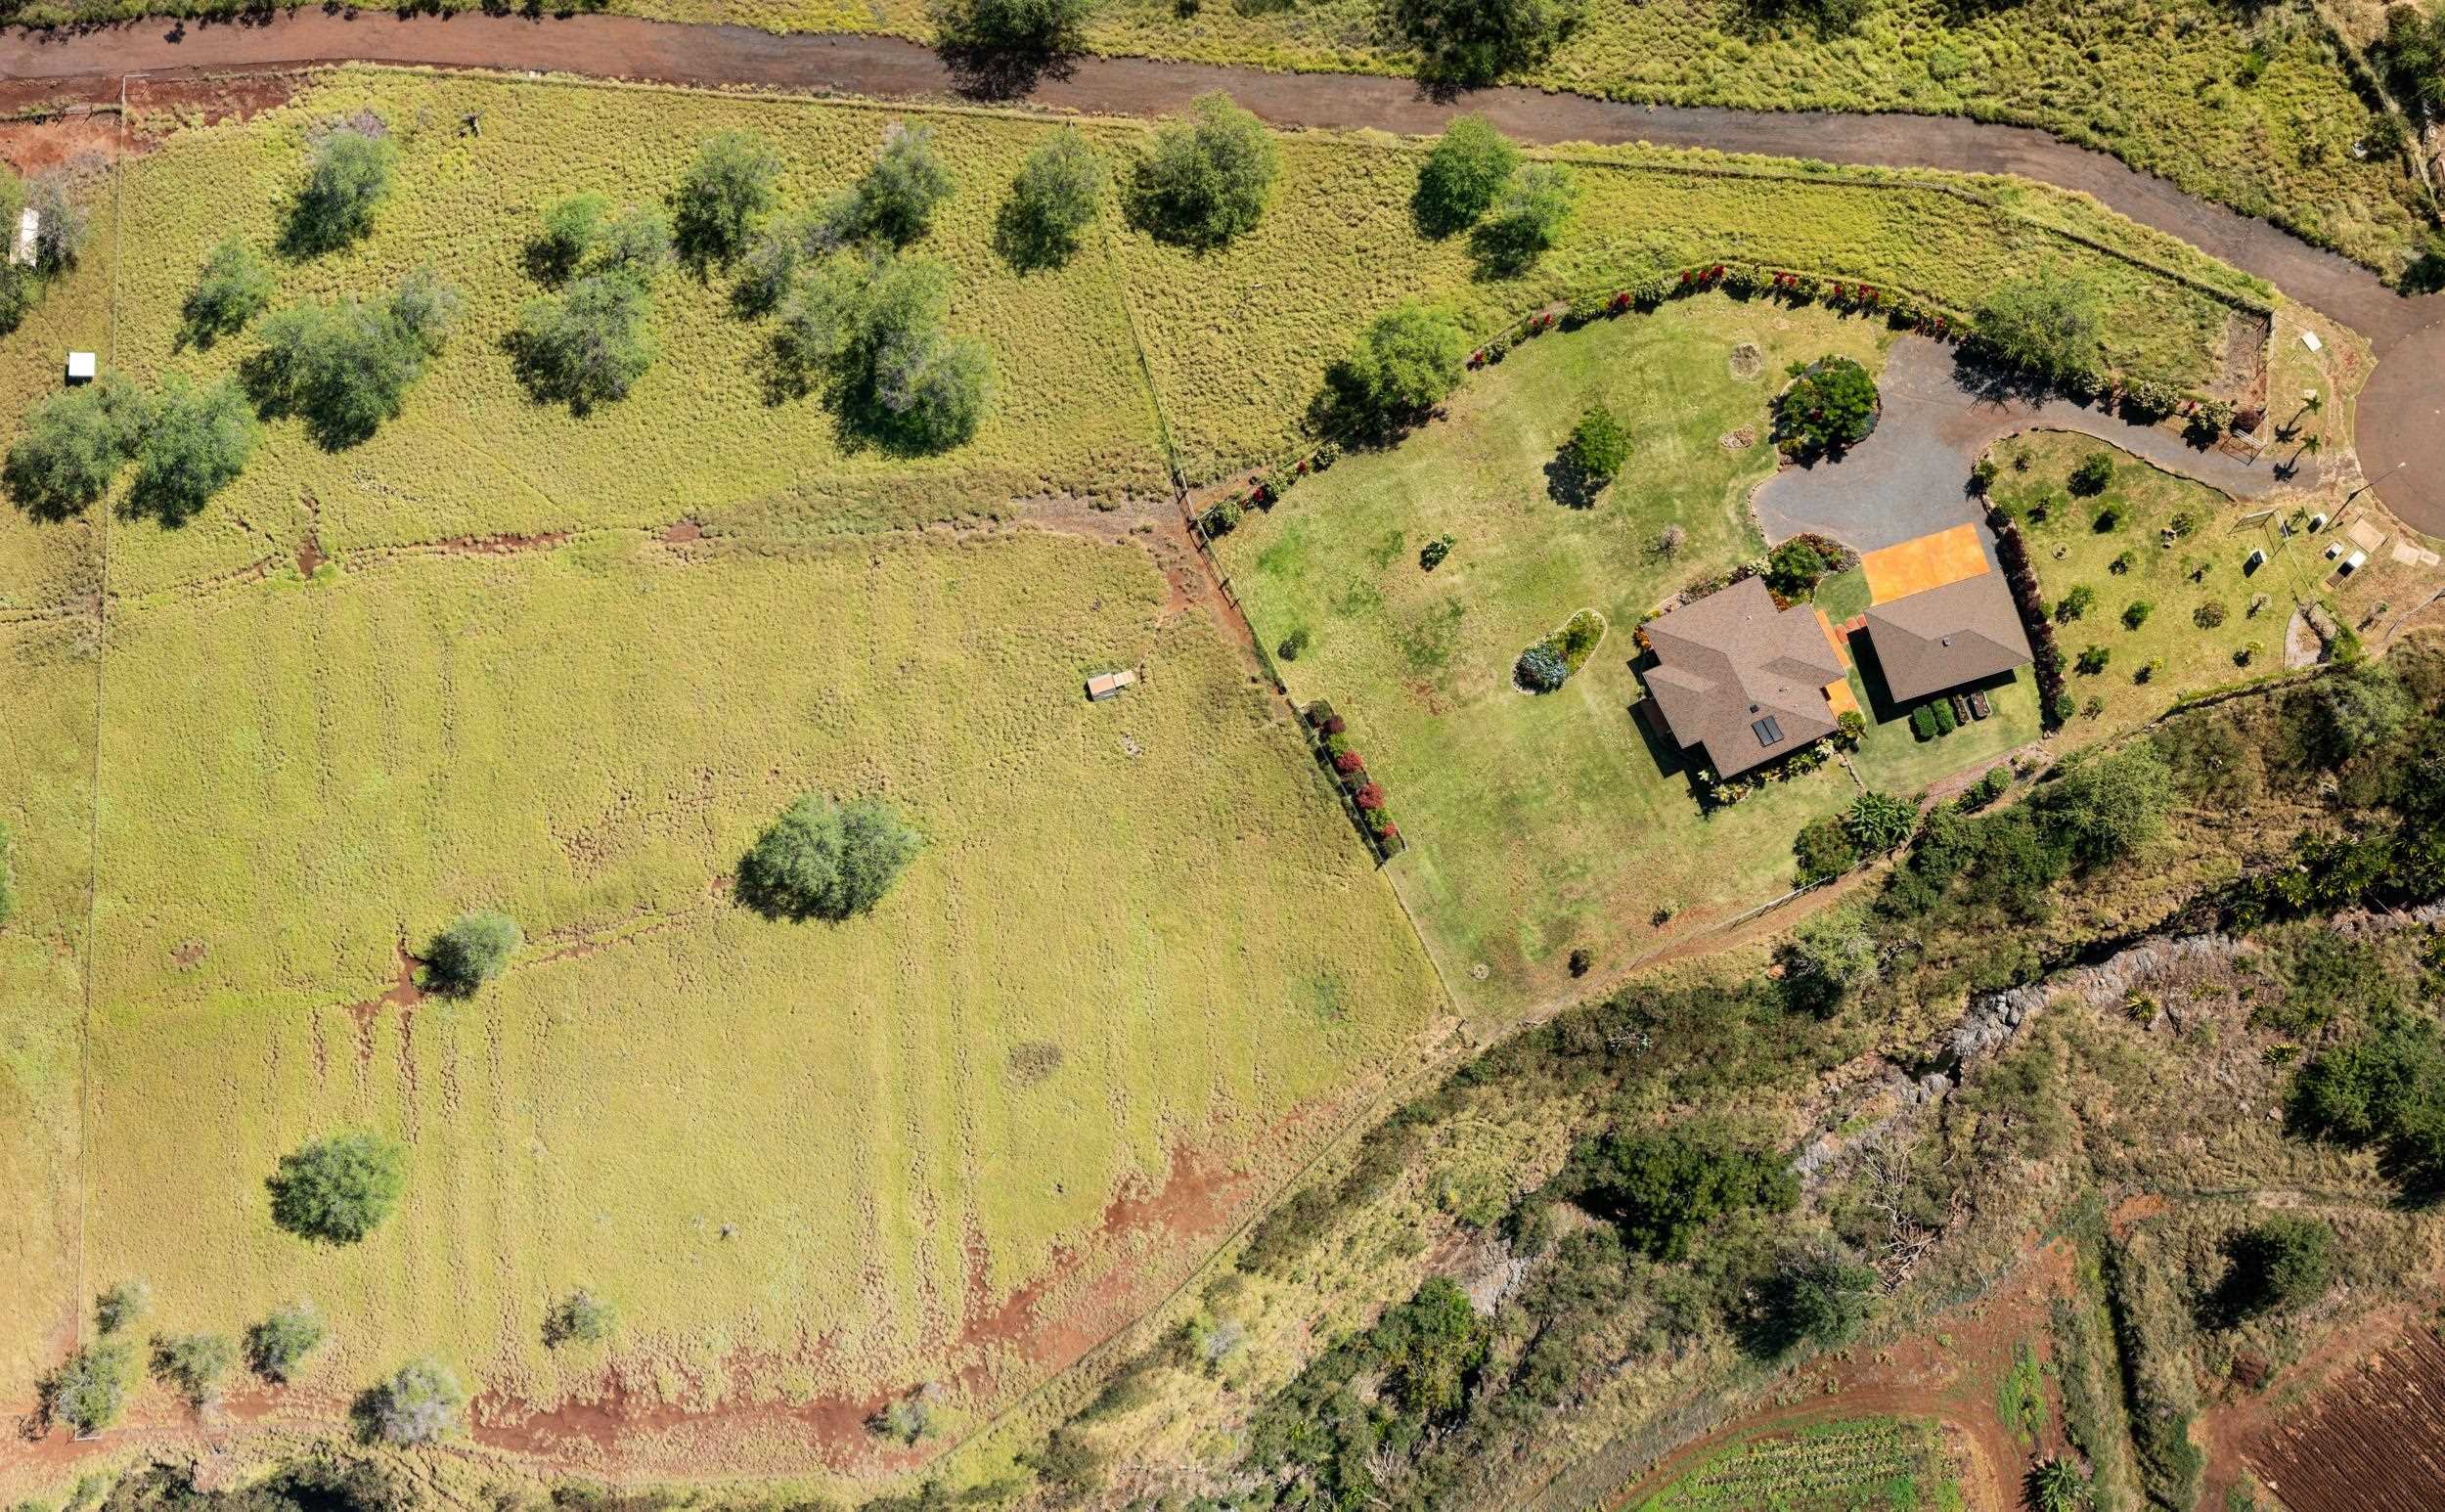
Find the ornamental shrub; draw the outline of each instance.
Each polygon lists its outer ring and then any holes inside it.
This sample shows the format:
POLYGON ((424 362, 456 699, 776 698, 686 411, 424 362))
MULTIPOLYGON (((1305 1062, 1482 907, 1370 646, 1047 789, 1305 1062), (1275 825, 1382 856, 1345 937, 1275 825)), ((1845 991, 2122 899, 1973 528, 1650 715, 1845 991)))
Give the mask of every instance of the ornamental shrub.
POLYGON ((1446 534, 1428 543, 1420 552, 1419 562, 1423 570, 1432 571, 1445 559, 1456 545, 1456 537, 1446 534))
POLYGON ((1558 689, 1568 679, 1570 670, 1559 649, 1550 642, 1541 642, 1524 651, 1515 665, 1515 681, 1523 688, 1534 692, 1548 692, 1558 689))
POLYGON ((1796 538, 1783 543, 1770 554, 1764 577, 1768 588, 1788 599, 1806 598, 1831 565, 1821 552, 1808 540, 1796 538))
POLYGON ((1385 806, 1386 792, 1380 783, 1371 781, 1362 785, 1354 795, 1354 801, 1360 810, 1380 810, 1385 806))
POLYGON ((2061 381, 2081 381, 2090 378, 2101 365, 2103 323, 2097 289, 2077 277, 2047 275, 2001 284, 1980 300, 1973 314, 1978 342, 2006 362, 2061 381))
POLYGON ((2110 663, 2111 653, 2108 648, 2093 645, 2083 648, 2075 661, 2075 669, 2080 675, 2092 676, 2102 673, 2110 663))
POLYGON ((394 1211, 405 1184, 404 1146, 371 1132, 353 1132, 328 1137, 281 1158, 276 1174, 266 1181, 272 1197, 271 1215, 277 1225, 298 1236, 337 1244, 358 1243, 394 1211))
POLYGON ((1811 822, 1800 829, 1794 842, 1797 885, 1805 885, 1830 880, 1852 869, 1859 862, 1859 851, 1846 826, 1843 815, 1827 815, 1811 822))
POLYGON ((1361 772, 1364 768, 1363 760, 1356 751, 1345 751, 1333 757, 1333 769, 1341 775, 1348 776, 1361 772))
POLYGON ((1926 741, 1934 738, 1936 732, 1934 716, 1928 705, 1922 704, 1912 708, 1909 719, 1916 739, 1926 741))
POLYGON ((1376 318, 1361 335, 1350 355, 1327 376, 1331 409, 1356 429, 1383 433, 1409 422, 1450 394, 1465 376, 1468 351, 1467 336, 1455 316, 1445 309, 1414 300, 1403 303, 1376 318))
POLYGON ((1958 718, 1948 699, 1938 697, 1926 705, 1931 709, 1937 735, 1948 735, 1957 730, 1959 723, 1958 718))
POLYGON ((1905 799, 1871 789, 1857 795, 1844 817, 1845 830, 1862 855, 1886 855, 1907 843, 1918 828, 1919 820, 1918 806, 1905 799))
POLYGON ((866 797, 838 806, 820 793, 799 798, 758 839, 738 865, 736 890, 741 901, 769 918, 801 921, 815 917, 836 922, 869 912, 889 892, 922 844, 921 837, 882 801, 866 797))
POLYGON ((2066 594, 2055 606, 2053 617, 2058 623, 2069 623, 2082 617, 2094 603, 2095 596, 2093 589, 2085 585, 2077 585, 2066 594))
POLYGON ((1775 403, 1775 432, 1779 446, 1790 455, 1806 457, 1839 452, 1868 436, 1876 425, 1879 400, 1875 384, 1862 365, 1847 357, 1829 355, 1802 369, 1775 403))
POLYGON ((2110 453, 2100 450, 2087 453, 2069 475, 2068 487, 2075 496, 2092 497, 2102 494, 2112 482, 2115 471, 2113 461, 2110 453))
POLYGON ((2142 627, 2153 612, 2153 605, 2149 600, 2141 600, 2128 603, 2121 617, 2126 628, 2136 631, 2142 627))

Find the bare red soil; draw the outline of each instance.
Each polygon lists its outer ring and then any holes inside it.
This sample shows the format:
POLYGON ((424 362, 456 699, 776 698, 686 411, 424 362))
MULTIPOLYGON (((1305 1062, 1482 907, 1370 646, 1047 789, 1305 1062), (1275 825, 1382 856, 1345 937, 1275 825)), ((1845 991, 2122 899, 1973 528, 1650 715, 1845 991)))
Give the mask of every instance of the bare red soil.
POLYGON ((2216 1407, 2198 1418, 2193 1433, 2210 1461, 2200 1512, 2223 1512, 2227 1492, 2250 1474, 2281 1497, 2289 1512, 2434 1512, 2445 1509, 2445 1346, 2429 1323, 2408 1317, 2404 1309, 2383 1309, 2373 1312, 2322 1344, 2311 1356, 2248 1396, 2216 1407))

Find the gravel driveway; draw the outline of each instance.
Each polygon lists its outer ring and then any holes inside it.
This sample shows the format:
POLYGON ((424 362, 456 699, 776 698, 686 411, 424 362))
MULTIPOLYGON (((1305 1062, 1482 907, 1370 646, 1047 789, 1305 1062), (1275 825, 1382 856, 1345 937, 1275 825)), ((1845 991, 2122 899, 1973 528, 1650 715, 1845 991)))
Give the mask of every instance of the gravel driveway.
POLYGON ((1995 440, 2027 428, 2056 428, 2092 434, 2172 471, 2202 481, 2240 498, 2256 498, 2283 482, 2309 483, 2314 477, 2315 459, 2306 459, 2297 477, 2278 478, 2274 452, 2251 464, 2218 451, 2194 449, 2167 429, 2131 423, 2062 397, 2000 396, 1980 387, 1977 374, 1957 366, 1953 347, 1921 337, 1897 337, 1879 384, 1884 411, 1875 434, 1840 460, 1783 467, 1756 489, 1751 501, 1769 544, 1807 532, 1822 533, 1867 552, 1967 522, 1980 522, 1983 511, 1965 489, 1973 464, 1995 440))

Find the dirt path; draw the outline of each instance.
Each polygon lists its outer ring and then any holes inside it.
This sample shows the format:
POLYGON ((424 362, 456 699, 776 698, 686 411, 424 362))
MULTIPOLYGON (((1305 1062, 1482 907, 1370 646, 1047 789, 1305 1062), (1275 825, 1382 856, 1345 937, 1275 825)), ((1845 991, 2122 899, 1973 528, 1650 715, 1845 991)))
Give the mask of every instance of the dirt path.
MULTIPOLYGON (((2397 515, 2435 536, 2445 528, 2445 295, 2402 298, 2358 265, 2095 153, 2029 129, 1942 116, 1767 111, 1633 105, 1507 85, 1442 101, 1396 77, 1298 74, 1126 58, 1089 58, 1035 81, 1025 100, 1054 109, 1141 116, 1177 109, 1196 92, 1222 88, 1275 125, 1433 132, 1456 110, 1481 110, 1508 134, 1533 142, 1639 142, 1857 163, 2017 174, 2086 193, 2135 220, 2183 239, 2355 328, 2370 337, 2381 363, 2357 407, 2363 469, 2397 515)), ((130 71, 157 74, 258 70, 347 61, 550 71, 702 85, 738 85, 884 97, 954 95, 958 80, 931 50, 899 38, 817 34, 776 35, 741 26, 689 26, 601 14, 549 20, 485 14, 403 18, 392 12, 302 10, 220 23, 151 22, 62 32, 13 31, 0 53, 0 82, 67 81, 114 79, 130 71)))

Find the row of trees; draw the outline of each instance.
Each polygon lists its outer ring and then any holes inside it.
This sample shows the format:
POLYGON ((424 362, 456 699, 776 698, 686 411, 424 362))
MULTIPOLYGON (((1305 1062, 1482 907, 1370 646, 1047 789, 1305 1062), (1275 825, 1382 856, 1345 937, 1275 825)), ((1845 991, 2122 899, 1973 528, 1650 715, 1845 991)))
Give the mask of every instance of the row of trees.
POLYGON ((260 428, 244 392, 230 379, 200 387, 174 377, 157 396, 149 396, 118 375, 105 374, 95 382, 52 394, 28 413, 0 468, 0 477, 15 503, 39 520, 56 521, 75 516, 105 495, 131 460, 136 471, 125 507, 130 514, 152 514, 167 525, 183 524, 240 474, 255 448, 260 428))

